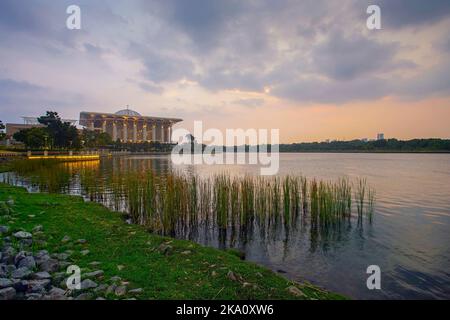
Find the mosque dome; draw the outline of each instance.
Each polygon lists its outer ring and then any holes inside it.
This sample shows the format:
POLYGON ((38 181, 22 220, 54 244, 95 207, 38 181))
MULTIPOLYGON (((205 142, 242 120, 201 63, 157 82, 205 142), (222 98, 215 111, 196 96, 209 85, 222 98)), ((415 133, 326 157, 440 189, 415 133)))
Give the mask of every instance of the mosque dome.
POLYGON ((114 114, 117 115, 122 116, 139 117, 142 115, 133 110, 129 109, 124 109, 119 111, 118 111, 114 114))

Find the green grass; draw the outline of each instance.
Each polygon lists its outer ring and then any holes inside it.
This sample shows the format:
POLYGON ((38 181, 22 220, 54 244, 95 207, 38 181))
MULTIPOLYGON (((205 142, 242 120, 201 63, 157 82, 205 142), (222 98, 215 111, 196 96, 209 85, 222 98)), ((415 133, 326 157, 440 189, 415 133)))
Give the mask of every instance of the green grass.
POLYGON ((120 214, 112 212, 99 204, 85 202, 79 197, 43 193, 35 194, 28 194, 25 189, 0 184, 0 202, 12 198, 14 202, 14 212, 11 218, 6 219, 0 214, 0 225, 10 225, 12 231, 21 230, 29 231, 38 224, 43 226, 47 243, 44 247, 35 247, 34 250, 46 249, 52 252, 62 252, 69 249, 74 250, 73 263, 88 271, 90 262, 98 261, 102 264, 95 268, 104 270, 106 277, 119 276, 130 282, 130 288, 143 288, 145 293, 137 298, 144 299, 343 299, 340 295, 326 292, 307 283, 294 283, 265 268, 249 262, 240 260, 235 254, 201 246, 191 242, 172 239, 150 234, 142 226, 125 224, 120 214), (173 249, 171 255, 164 255, 157 249, 163 242, 169 242, 173 249), (65 245, 60 241, 66 234, 73 240, 86 238, 87 244, 77 244, 73 241, 65 245), (294 296, 287 289, 291 286, 295 286, 303 292, 304 296, 294 296), (227 277, 229 270, 242 277, 242 281, 233 281, 227 277), (84 249, 91 250, 87 256, 82 256, 79 252, 84 249), (125 266, 122 270, 118 270, 119 265, 125 266), (244 286, 244 282, 251 284, 244 286))

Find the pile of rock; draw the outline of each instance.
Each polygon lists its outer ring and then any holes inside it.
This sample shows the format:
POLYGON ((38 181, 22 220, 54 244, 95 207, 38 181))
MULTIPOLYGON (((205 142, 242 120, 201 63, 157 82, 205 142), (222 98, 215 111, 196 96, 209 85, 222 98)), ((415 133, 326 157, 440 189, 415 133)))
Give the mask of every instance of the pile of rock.
MULTIPOLYGON (((66 273, 67 267, 73 264, 71 260, 72 250, 68 250, 62 253, 56 253, 50 254, 46 249, 32 253, 33 237, 43 238, 42 226, 35 227, 31 233, 24 231, 11 232, 8 226, 0 226, 0 237, 2 244, 0 248, 0 300, 57 300, 76 299, 80 300, 97 299, 101 300, 103 295, 122 297, 126 295, 137 295, 142 293, 142 289, 127 290, 128 282, 124 281, 118 277, 114 277, 105 282, 103 270, 98 270, 82 273, 81 290, 67 290, 67 278, 71 275, 66 273)), ((85 244, 85 240, 77 242, 85 244)))

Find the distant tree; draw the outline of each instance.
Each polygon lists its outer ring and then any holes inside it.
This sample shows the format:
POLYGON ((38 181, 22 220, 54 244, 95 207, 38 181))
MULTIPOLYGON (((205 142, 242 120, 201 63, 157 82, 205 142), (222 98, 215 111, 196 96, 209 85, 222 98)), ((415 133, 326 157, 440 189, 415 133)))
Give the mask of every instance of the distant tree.
POLYGON ((4 133, 5 127, 5 126, 1 120, 0 121, 0 141, 4 140, 6 136, 5 131, 4 133))
POLYGON ((109 134, 101 132, 84 129, 83 130, 81 134, 81 139, 83 143, 83 146, 86 147, 92 148, 106 146, 113 144, 113 142, 109 134))
POLYGON ((27 129, 21 130, 15 133, 12 137, 17 141, 22 142, 29 149, 42 149, 47 147, 48 139, 49 141, 49 136, 48 132, 46 128, 40 127, 34 127, 27 129))
POLYGON ((45 115, 38 118, 38 122, 46 126, 50 139, 52 147, 67 149, 76 149, 81 146, 81 142, 79 134, 77 128, 68 122, 63 122, 59 116, 57 112, 51 111, 47 111, 45 115))

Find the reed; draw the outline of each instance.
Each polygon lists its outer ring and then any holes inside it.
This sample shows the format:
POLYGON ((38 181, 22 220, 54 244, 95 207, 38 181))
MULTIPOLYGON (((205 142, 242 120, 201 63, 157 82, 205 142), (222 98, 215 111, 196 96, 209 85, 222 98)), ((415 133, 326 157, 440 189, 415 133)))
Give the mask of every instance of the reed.
POLYGON ((325 231, 340 227, 343 222, 351 223, 354 201, 356 209, 356 216, 360 222, 365 216, 372 223, 375 203, 375 191, 368 186, 366 179, 358 179, 354 184, 345 178, 332 181, 309 180, 302 176, 291 175, 283 177, 270 177, 234 176, 224 173, 205 178, 176 172, 156 174, 152 171, 130 166, 129 170, 114 172, 105 179, 99 169, 81 165, 76 167, 65 166, 50 160, 27 162, 32 167, 28 168, 24 163, 16 163, 17 175, 27 176, 43 190, 58 192, 68 187, 72 177, 78 177, 83 195, 94 201, 101 202, 115 210, 127 212, 132 222, 147 226, 149 230, 166 235, 175 235, 200 228, 221 230, 221 234, 225 239, 227 230, 231 229, 233 235, 237 229, 245 233, 251 232, 255 226, 264 234, 269 230, 276 232, 285 227, 286 233, 291 227, 295 228, 300 218, 303 223, 310 223, 312 228, 325 231))

